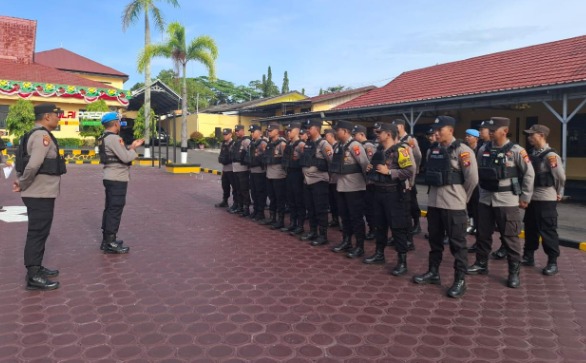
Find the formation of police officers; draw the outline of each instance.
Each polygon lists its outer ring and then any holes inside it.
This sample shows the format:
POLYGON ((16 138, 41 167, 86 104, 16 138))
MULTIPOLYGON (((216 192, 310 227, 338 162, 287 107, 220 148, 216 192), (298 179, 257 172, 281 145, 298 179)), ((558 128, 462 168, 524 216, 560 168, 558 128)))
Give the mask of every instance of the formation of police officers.
MULTIPOLYGON (((299 238, 315 246, 328 244, 328 227, 340 227, 343 239, 330 249, 351 258, 364 257, 364 240, 374 239, 376 243, 375 253, 361 260, 366 264, 385 264, 385 246, 393 246, 396 251, 396 263, 390 274, 398 277, 407 273, 407 253, 414 248, 412 236, 421 231, 415 178, 421 166, 423 157, 416 139, 405 132, 405 120, 397 119, 390 123, 375 123, 376 142, 368 140, 366 127, 346 121, 337 121, 332 129, 322 130, 322 120, 308 120, 302 124, 293 122, 287 125, 283 137, 279 123, 269 123, 266 137, 258 125, 249 126, 250 136, 246 136, 243 125, 236 125, 233 133, 231 129, 223 129, 224 141, 218 158, 222 166, 223 199, 215 207, 225 207, 228 211, 299 238), (288 223, 284 220, 287 208, 290 213, 288 223), (234 204, 228 205, 231 190, 234 204), (392 235, 391 239, 386 238, 389 228, 392 235), (266 214, 267 196, 270 203, 266 214), (309 231, 304 229, 308 220, 309 231)), ((548 260, 542 274, 550 276, 558 272, 559 241, 557 233, 557 204, 562 198, 565 176, 560 157, 547 143, 549 128, 538 124, 524 131, 532 148, 531 155, 522 147, 508 139, 510 120, 503 117, 493 117, 480 125, 480 130, 466 130, 466 141, 459 141, 454 135, 456 120, 449 116, 438 116, 427 135, 431 143, 425 159, 424 179, 428 187, 428 236, 430 248, 428 270, 411 278, 417 284, 441 284, 439 269, 446 243, 454 257, 454 280, 446 295, 455 298, 461 297, 467 289, 465 275, 487 275, 492 246, 492 237, 495 229, 500 233, 502 246, 492 254, 493 259, 508 259, 507 287, 514 288, 520 287, 520 265, 534 266, 540 237, 548 260), (468 249, 466 242, 466 233, 475 234, 476 242, 468 249), (468 265, 468 251, 476 254, 475 263, 468 265), (523 221, 525 225, 525 245, 519 238, 523 221), (522 221, 520 209, 526 210, 522 221)))
MULTIPOLYGON (((55 200, 60 192, 61 175, 66 174, 66 166, 64 158, 60 153, 58 141, 51 132, 57 128, 62 111, 53 104, 43 104, 34 107, 35 119, 35 127, 21 138, 17 152, 15 165, 17 179, 13 184, 13 191, 20 193, 28 213, 28 229, 24 251, 24 264, 27 268, 26 283, 26 290, 53 290, 59 288, 59 282, 50 280, 59 276, 59 270, 46 268, 42 265, 45 249, 45 245, 51 229, 54 213, 55 200)), ((120 124, 118 113, 112 112, 103 115, 101 122, 105 130, 98 140, 100 160, 104 165, 103 180, 105 191, 105 207, 103 212, 102 225, 103 236, 100 248, 106 254, 127 254, 130 248, 123 245, 123 241, 116 238, 125 202, 131 162, 138 156, 135 149, 143 143, 142 139, 134 141, 128 148, 119 136, 120 124)))

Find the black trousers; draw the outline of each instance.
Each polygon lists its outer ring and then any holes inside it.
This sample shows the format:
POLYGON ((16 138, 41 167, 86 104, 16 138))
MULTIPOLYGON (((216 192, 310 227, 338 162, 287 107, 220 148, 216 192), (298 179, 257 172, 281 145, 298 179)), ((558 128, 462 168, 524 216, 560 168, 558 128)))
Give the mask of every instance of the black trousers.
POLYGON ((374 185, 370 184, 369 183, 366 187, 365 198, 365 202, 364 213, 367 224, 369 228, 369 230, 373 230, 374 226, 374 211, 372 207, 374 199, 375 194, 374 191, 374 185))
POLYGON ((267 185, 266 173, 250 173, 250 187, 253 201, 254 211, 255 213, 263 212, 266 206, 267 196, 267 185))
POLYGON ((478 215, 479 193, 479 187, 477 186, 474 190, 471 197, 469 202, 467 204, 467 209, 468 217, 473 218, 474 226, 478 226, 478 215))
POLYGON ((267 179, 267 186, 268 194, 270 202, 269 209, 271 212, 275 212, 280 214, 284 214, 285 209, 286 193, 286 178, 278 179, 267 179))
POLYGON ((479 202, 478 210, 479 216, 477 245, 478 251, 476 255, 478 260, 487 260, 492 248, 492 236, 494 232, 495 223, 501 236, 501 240, 508 253, 509 259, 513 262, 519 262, 521 259, 522 246, 519 236, 521 229, 521 220, 520 211, 517 206, 505 207, 493 207, 479 202))
POLYGON ((429 257, 429 261, 431 265, 439 266, 442 261, 444 246, 443 239, 446 234, 449 239, 449 243, 450 251, 454 257, 454 269, 465 274, 468 264, 467 258, 468 252, 466 242, 467 214, 466 210, 452 210, 429 207, 427 216, 430 248, 429 257))
POLYGON ((103 184, 105 188, 105 194, 106 198, 104 212, 103 210, 102 229, 104 234, 117 234, 120 226, 121 218, 125 204, 128 184, 127 182, 117 181, 103 180, 103 184))
POLYGON ((306 214, 303 193, 303 185, 304 177, 300 168, 287 168, 286 187, 287 201, 290 211, 290 216, 291 220, 297 219, 303 222, 306 214))
POLYGON ((249 178, 249 171, 245 171, 241 172, 233 172, 236 180, 237 193, 239 197, 238 200, 242 205, 247 207, 251 205, 249 178))
POLYGON ((50 232, 53 220, 54 210, 55 198, 35 198, 23 197, 22 200, 27 208, 28 220, 28 228, 26 241, 24 251, 24 263, 26 267, 35 266, 41 266, 42 264, 45 248, 45 244, 50 232))
POLYGON ((558 217, 556 201, 531 201, 525 212, 524 220, 525 228, 525 244, 524 249, 527 251, 534 251, 538 249, 539 245, 539 237, 541 237, 544 251, 549 257, 556 258, 560 255, 559 243, 559 239, 557 231, 557 221, 558 217))
POLYGON ((223 194, 223 198, 224 200, 228 200, 230 196, 230 192, 232 191, 233 201, 236 201, 236 191, 234 177, 234 173, 231 171, 224 171, 226 172, 222 172, 221 178, 221 182, 223 194))
POLYGON ((411 217, 413 220, 413 225, 415 225, 420 222, 419 221, 421 215, 421 211, 419 205, 418 206, 417 194, 417 190, 416 185, 413 185, 411 189, 410 190, 410 209, 411 217))
POLYGON ((325 181, 320 181, 310 185, 304 184, 304 194, 305 206, 307 210, 310 228, 314 230, 319 226, 326 229, 328 225, 328 216, 329 202, 328 193, 329 183, 325 181))
POLYGON ((389 191, 375 190, 374 198, 372 208, 373 208, 375 228, 376 244, 377 250, 384 250, 387 243, 388 236, 386 236, 390 227, 395 243, 395 248, 398 253, 407 253, 407 240, 412 223, 410 215, 410 192, 405 193, 398 191, 389 191))
POLYGON ((330 183, 329 186, 329 208, 333 219, 334 218, 338 218, 339 216, 338 204, 337 200, 338 200, 337 184, 333 183, 334 184, 330 183))
POLYGON ((338 210, 340 214, 343 228, 343 233, 348 236, 354 235, 357 241, 360 240, 364 240, 365 236, 364 210, 365 204, 365 191, 343 192, 338 192, 338 210))

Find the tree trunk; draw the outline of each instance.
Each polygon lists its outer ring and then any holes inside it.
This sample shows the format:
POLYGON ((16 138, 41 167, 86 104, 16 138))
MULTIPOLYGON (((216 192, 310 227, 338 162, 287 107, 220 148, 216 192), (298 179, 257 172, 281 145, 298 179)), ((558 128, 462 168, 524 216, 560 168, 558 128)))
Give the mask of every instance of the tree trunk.
MULTIPOLYGON (((151 102, 151 69, 150 60, 148 60, 145 67, 145 81, 144 104, 144 115, 145 129, 144 134, 145 146, 144 158, 151 158, 151 151, 149 146, 150 142, 151 102)), ((145 9, 145 50, 150 44, 150 28, 148 16, 148 9, 145 9)))
POLYGON ((181 141, 181 161, 183 164, 187 163, 187 97, 186 74, 186 60, 182 65, 182 70, 183 74, 182 81, 182 118, 181 141))

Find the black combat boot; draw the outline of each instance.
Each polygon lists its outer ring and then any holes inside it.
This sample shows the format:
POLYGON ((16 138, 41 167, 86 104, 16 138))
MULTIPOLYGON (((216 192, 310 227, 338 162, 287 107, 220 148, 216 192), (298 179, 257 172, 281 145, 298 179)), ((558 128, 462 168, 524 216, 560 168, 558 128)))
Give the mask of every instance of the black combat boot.
POLYGON ((284 213, 279 213, 277 218, 276 222, 271 225, 270 228, 270 229, 275 230, 279 230, 284 227, 284 213))
POLYGON ((491 257, 496 260, 501 260, 507 257, 508 253, 506 248, 504 245, 500 245, 502 246, 496 251, 492 253, 491 252, 491 257))
POLYGON ((341 242, 337 245, 332 248, 331 251, 336 252, 342 252, 350 250, 352 247, 351 240, 351 236, 349 235, 343 234, 343 238, 341 242))
POLYGON ((281 228, 281 232, 289 232, 297 228, 297 219, 295 218, 291 218, 290 216, 290 222, 289 226, 288 226, 281 228))
POLYGON ((54 278, 58 276, 59 276, 59 270, 54 269, 56 270, 49 269, 43 266, 40 266, 40 268, 39 272, 45 277, 54 278))
POLYGON ((535 266, 534 253, 534 251, 531 251, 525 250, 522 257, 522 262, 521 262, 523 266, 535 266))
POLYGON ((229 213, 234 214, 241 214, 243 211, 243 207, 241 203, 239 203, 235 204, 236 208, 235 209, 231 209, 230 208, 229 213))
POLYGON ((317 227, 310 227, 310 231, 304 234, 300 237, 300 240, 305 241, 311 241, 317 238, 318 236, 317 231, 317 227))
POLYGON ((339 227, 340 225, 339 221, 339 217, 337 216, 332 215, 332 219, 329 223, 328 226, 331 227, 339 227))
POLYGON ((441 281, 439 273, 439 265, 429 263, 429 267, 427 272, 421 275, 413 276, 413 282, 419 284, 429 284, 440 285, 441 281))
POLYGON ((455 272, 454 281, 453 285, 448 289, 447 294, 448 297, 457 298, 463 296, 466 291, 467 287, 465 281, 465 273, 460 271, 456 271, 458 272, 455 272))
POLYGON ((312 246, 320 246, 328 244, 329 242, 327 238, 327 227, 321 227, 320 225, 318 235, 311 243, 312 246))
POLYGON ((123 244, 118 244, 116 241, 116 235, 114 234, 107 234, 105 239, 106 244, 105 246, 104 253, 109 254, 125 254, 129 252, 129 247, 123 246, 121 245, 123 244))
POLYGON ((257 211, 253 219, 254 221, 259 222, 265 219, 265 217, 264 210, 257 211))
POLYGON ((474 243, 468 248, 468 252, 470 253, 474 253, 478 252, 477 244, 476 242, 474 243))
POLYGON ((244 205, 241 213, 239 213, 241 217, 249 217, 250 215, 250 206, 248 205, 244 205))
POLYGON ((38 290, 45 291, 57 289, 59 286, 59 282, 48 280, 46 276, 42 274, 41 270, 42 266, 30 266, 27 268, 26 285, 26 290, 38 290))
POLYGON ((520 270, 520 262, 513 262, 509 260, 508 262, 509 272, 507 282, 507 286, 511 288, 518 288, 520 285, 520 280, 519 276, 520 270))
POLYGON ((364 254, 364 238, 356 238, 356 247, 347 253, 346 257, 351 258, 358 258, 363 256, 364 254))
POLYGON ((223 200, 219 203, 216 203, 214 206, 217 208, 227 208, 228 206, 228 204, 227 199, 221 199, 223 200))
POLYGON ((364 259, 363 258, 363 263, 366 264, 384 264, 385 262, 384 247, 382 246, 377 246, 374 254, 364 259))
POLYGON ((397 264, 391 273, 394 276, 400 276, 404 274, 408 271, 407 268, 407 253, 398 253, 397 256, 397 264))
MULTIPOLYGON (((107 234, 103 232, 103 237, 100 248, 101 251, 104 251, 108 242, 108 234, 107 234)), ((117 239, 115 241, 116 244, 121 245, 123 244, 123 240, 117 239)))
POLYGON ((294 229, 290 231, 290 235, 293 236, 299 236, 304 233, 304 222, 305 222, 303 218, 298 218, 297 221, 297 227, 294 229))
POLYGON ((547 276, 552 276, 558 273, 559 272, 557 262, 557 257, 553 257, 551 256, 549 257, 548 258, 548 262, 546 266, 542 271, 543 274, 547 276))
POLYGON ((486 259, 481 259, 477 257, 475 263, 467 268, 467 274, 472 275, 484 275, 488 274, 488 260, 486 259))
POLYGON ((367 234, 365 236, 365 240, 373 240, 375 239, 375 235, 374 228, 369 228, 369 230, 367 234))
POLYGON ((226 209, 226 211, 232 214, 234 211, 238 209, 238 203, 234 202, 233 203, 230 207, 226 209))
POLYGON ((263 220, 259 222, 259 224, 264 225, 270 225, 274 223, 276 223, 276 212, 272 211, 269 212, 269 217, 264 219, 263 220))
POLYGON ((388 247, 393 247, 395 246, 395 242, 394 237, 391 237, 387 240, 386 245, 388 247))

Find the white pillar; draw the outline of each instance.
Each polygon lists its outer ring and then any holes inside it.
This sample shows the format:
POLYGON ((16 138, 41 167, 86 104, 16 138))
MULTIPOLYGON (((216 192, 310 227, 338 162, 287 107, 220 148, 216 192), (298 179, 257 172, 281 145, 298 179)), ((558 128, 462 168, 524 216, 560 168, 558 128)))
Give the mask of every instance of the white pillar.
POLYGON ((188 153, 186 152, 181 152, 181 164, 187 164, 187 159, 188 153))
POLYGON ((144 152, 144 158, 151 158, 151 153, 150 144, 149 147, 145 147, 144 152))

